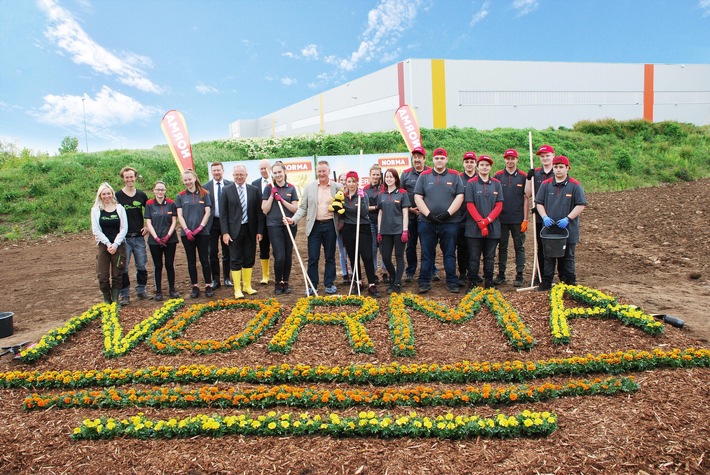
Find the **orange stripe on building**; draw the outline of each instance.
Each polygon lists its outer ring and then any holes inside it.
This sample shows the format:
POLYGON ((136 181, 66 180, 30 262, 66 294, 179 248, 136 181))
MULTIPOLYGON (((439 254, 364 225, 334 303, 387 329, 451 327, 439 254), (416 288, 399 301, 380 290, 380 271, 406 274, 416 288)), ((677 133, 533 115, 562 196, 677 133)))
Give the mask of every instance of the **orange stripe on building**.
POLYGON ((433 121, 433 128, 447 128, 446 98, 446 89, 445 66, 444 60, 438 60, 434 59, 431 61, 432 81, 432 99, 433 121))
POLYGON ((404 79, 404 63, 400 61, 397 65, 398 87, 398 91, 399 105, 400 107, 406 104, 405 100, 404 79))
POLYGON ((653 123, 654 117, 654 64, 644 64, 644 91, 643 95, 644 101, 644 113, 643 118, 653 123))

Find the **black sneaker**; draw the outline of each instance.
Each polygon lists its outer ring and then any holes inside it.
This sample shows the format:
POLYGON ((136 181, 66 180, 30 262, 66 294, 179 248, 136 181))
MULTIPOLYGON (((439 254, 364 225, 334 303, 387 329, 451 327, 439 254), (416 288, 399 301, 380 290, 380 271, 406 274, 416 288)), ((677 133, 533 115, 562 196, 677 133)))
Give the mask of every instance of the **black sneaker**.
POLYGON ((449 292, 454 293, 459 293, 459 289, 458 285, 448 285, 447 288, 449 292))
POLYGON ((161 291, 156 291, 154 296, 154 300, 157 301, 162 301, 163 299, 163 295, 161 291))
POLYGON ((519 287, 523 287, 524 283, 524 278, 522 273, 518 273, 516 276, 514 283, 514 287, 519 288, 519 287))
POLYGON ((213 290, 213 291, 219 289, 221 286, 221 284, 219 280, 213 280, 211 285, 213 290))
POLYGON ((348 274, 344 274, 342 278, 343 279, 342 282, 345 283, 349 283, 351 279, 350 275, 348 274))
POLYGON ((130 297, 119 297, 119 305, 123 307, 124 306, 128 306, 130 303, 130 297))
POLYGON ((411 283, 413 281, 414 275, 412 274, 406 274, 405 281, 407 283, 411 283))
POLYGON ((213 296, 214 294, 211 285, 207 285, 205 289, 205 294, 208 298, 213 296))
POLYGON ((401 293, 401 284, 393 284, 392 289, 393 287, 393 293, 401 293))
POLYGON ((418 293, 421 294, 425 293, 431 290, 432 287, 431 284, 420 284, 418 289, 418 293))
POLYGON ((150 298, 146 291, 142 291, 144 292, 137 292, 136 295, 137 296, 139 300, 143 300, 148 299, 150 298))
POLYGON ((169 290, 169 294, 171 298, 180 298, 180 294, 175 290, 174 289, 170 291, 169 290))
POLYGON ((493 279, 493 284, 498 285, 505 283, 506 281, 505 275, 502 275, 500 274, 493 279))
POLYGON ((280 295, 284 293, 283 284, 282 282, 278 282, 275 284, 275 288, 274 292, 276 295, 280 295))
POLYGON ((435 282, 439 282, 441 279, 438 273, 435 273, 432 278, 433 281, 435 282))
POLYGON ((381 294, 380 296, 379 292, 378 292, 375 284, 370 284, 368 287, 368 293, 374 298, 380 298, 381 294))
POLYGON ((543 281, 538 285, 536 290, 542 292, 548 291, 551 290, 552 286, 550 282, 547 282, 543 281))
POLYGON ((385 291, 388 295, 394 292, 394 286, 395 285, 391 284, 387 286, 385 291))
POLYGON ((492 279, 485 279, 484 284, 484 288, 487 289, 495 287, 492 279))
POLYGON ((292 291, 289 285, 288 281, 284 281, 283 284, 283 292, 284 294, 288 294, 292 293, 292 291))
POLYGON ((200 295, 200 291, 198 287, 193 286, 192 290, 190 294, 190 298, 195 299, 199 297, 200 295))

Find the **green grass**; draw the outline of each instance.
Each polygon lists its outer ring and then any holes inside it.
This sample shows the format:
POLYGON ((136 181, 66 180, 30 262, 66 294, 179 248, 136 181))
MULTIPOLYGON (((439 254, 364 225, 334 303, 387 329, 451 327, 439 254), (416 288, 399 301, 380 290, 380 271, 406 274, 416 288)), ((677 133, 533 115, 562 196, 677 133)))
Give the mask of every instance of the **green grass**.
MULTIPOLYGON (((132 166, 140 172, 138 187, 148 191, 156 180, 165 180, 171 197, 182 187, 178 170, 166 144, 149 150, 116 150, 86 154, 82 153, 52 157, 3 151, 0 163, 0 180, 4 185, 0 191, 0 239, 16 240, 50 234, 81 232, 90 229, 89 214, 99 184, 106 180, 118 189, 123 185, 117 173, 124 166, 132 166)), ((552 144, 558 154, 569 156, 572 168, 570 174, 581 181, 587 192, 630 189, 651 186, 666 182, 688 181, 710 176, 710 128, 672 122, 652 123, 640 120, 628 121, 603 120, 594 122, 582 121, 572 128, 533 130, 533 142, 536 147, 544 143, 552 144)), ((302 156, 358 154, 361 148, 365 153, 406 152, 406 146, 398 131, 375 133, 346 133, 335 135, 317 134, 297 137, 211 141, 193 144, 195 167, 202 179, 206 179, 207 162, 302 156)), ((450 128, 446 129, 425 129, 421 130, 430 165, 432 149, 440 146, 448 149, 450 167, 461 170, 461 158, 466 150, 494 157, 494 170, 504 167, 502 155, 507 148, 516 148, 521 155, 520 168, 526 170, 529 165, 528 129, 497 129, 490 131, 450 128)))

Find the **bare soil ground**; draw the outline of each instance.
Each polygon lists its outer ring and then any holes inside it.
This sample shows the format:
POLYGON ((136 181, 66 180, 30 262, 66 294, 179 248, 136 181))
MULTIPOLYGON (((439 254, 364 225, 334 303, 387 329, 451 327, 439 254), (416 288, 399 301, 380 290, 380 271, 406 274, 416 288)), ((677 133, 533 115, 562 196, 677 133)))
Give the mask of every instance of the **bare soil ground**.
MULTIPOLYGON (((175 440, 72 442, 68 436, 83 418, 135 414, 138 410, 54 409, 25 413, 20 406, 28 390, 0 390, 0 413, 4 424, 0 426, 0 473, 491 473, 708 473, 710 452, 710 369, 652 371, 635 375, 642 389, 634 394, 612 397, 567 398, 524 407, 558 412, 560 428, 546 439, 491 440, 485 439, 451 441, 412 439, 251 438, 235 437, 175 440)), ((428 362, 528 360, 630 349, 707 347, 710 331, 707 305, 710 300, 710 260, 709 201, 710 179, 632 191, 589 194, 589 205, 582 216, 582 242, 578 246, 578 283, 611 293, 624 302, 638 305, 649 313, 671 314, 686 321, 685 329, 667 326, 665 335, 655 338, 612 321, 574 320, 572 344, 560 348, 552 345, 548 328, 549 298, 547 293, 517 292, 509 283, 499 287, 532 330, 539 343, 529 354, 511 351, 486 308, 463 327, 451 328, 422 317, 415 320, 418 356, 413 360, 428 362)), ((101 300, 94 273, 95 249, 91 235, 81 234, 16 243, 0 242, 0 311, 14 311, 14 335, 0 340, 1 347, 35 340, 101 300)), ((161 357, 142 344, 126 356, 109 362, 101 354, 100 323, 96 322, 33 366, 18 364, 5 355, 0 361, 0 371, 23 369, 79 369, 195 363, 222 365, 293 363, 340 365, 356 362, 382 363, 394 360, 389 351, 384 297, 380 317, 367 325, 377 349, 373 356, 354 355, 340 329, 315 325, 303 331, 291 354, 283 356, 267 352, 266 346, 279 325, 245 350, 218 355, 161 357)), ((224 324, 225 312, 216 312, 193 325, 184 335, 189 338, 224 338, 238 329, 224 324)), ((120 314, 125 329, 148 317, 158 302, 132 300, 120 314)), ((287 316, 301 295, 303 282, 295 256, 291 295, 278 297, 287 316)), ((155 418, 201 413, 226 413, 231 411, 207 409, 203 411, 138 409, 155 418)), ((177 261, 178 288, 184 296, 190 291, 184 254, 179 246, 177 261)), ((426 296, 455 306, 460 296, 449 294, 442 281, 426 296)), ((253 280, 261 298, 272 296, 273 286, 256 286, 261 277, 257 264, 253 280)), ((483 405, 467 411, 489 416, 494 410, 483 405)), ((305 257, 305 236, 302 229, 297 238, 305 257)), ((231 296, 229 288, 215 291, 218 298, 231 296)), ((501 407, 502 412, 518 412, 523 406, 501 407)), ((532 258, 532 239, 527 239, 528 256, 532 258)), ((416 291, 415 283, 402 290, 416 291)), ((208 300, 204 297, 186 304, 208 300)))

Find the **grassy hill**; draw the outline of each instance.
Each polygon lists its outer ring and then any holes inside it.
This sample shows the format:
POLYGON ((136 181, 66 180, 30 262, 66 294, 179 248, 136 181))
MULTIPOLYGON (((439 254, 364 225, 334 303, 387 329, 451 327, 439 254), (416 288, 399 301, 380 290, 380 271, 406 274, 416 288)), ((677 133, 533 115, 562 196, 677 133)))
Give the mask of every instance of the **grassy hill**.
MULTIPOLYGON (((0 167, 0 239, 23 239, 48 234, 72 233, 89 230, 89 211, 99 184, 105 180, 119 188, 123 185, 117 173, 124 166, 133 166, 143 176, 139 188, 149 189, 155 180, 165 180, 171 197, 182 187, 178 170, 167 146, 157 146, 149 150, 118 150, 47 157, 19 156, 3 157, 0 167)), ((533 142, 536 147, 544 143, 553 145, 557 153, 568 156, 572 165, 571 175, 580 180, 588 192, 630 189, 683 180, 687 181, 710 176, 710 128, 672 122, 650 123, 642 120, 622 122, 606 120, 578 123, 571 129, 533 130, 533 142)), ((195 167, 203 181, 207 178, 206 168, 207 162, 317 155, 334 155, 364 153, 404 152, 407 148, 398 132, 346 133, 335 135, 318 134, 298 137, 215 141, 193 144, 195 167)), ((429 153, 428 161, 431 165, 431 150, 440 146, 448 149, 451 167, 461 170, 461 156, 468 150, 494 157, 496 170, 503 167, 502 154, 508 148, 515 148, 521 153, 520 168, 528 170, 528 129, 497 129, 490 131, 450 128, 451 129, 422 129, 423 142, 429 153)))

